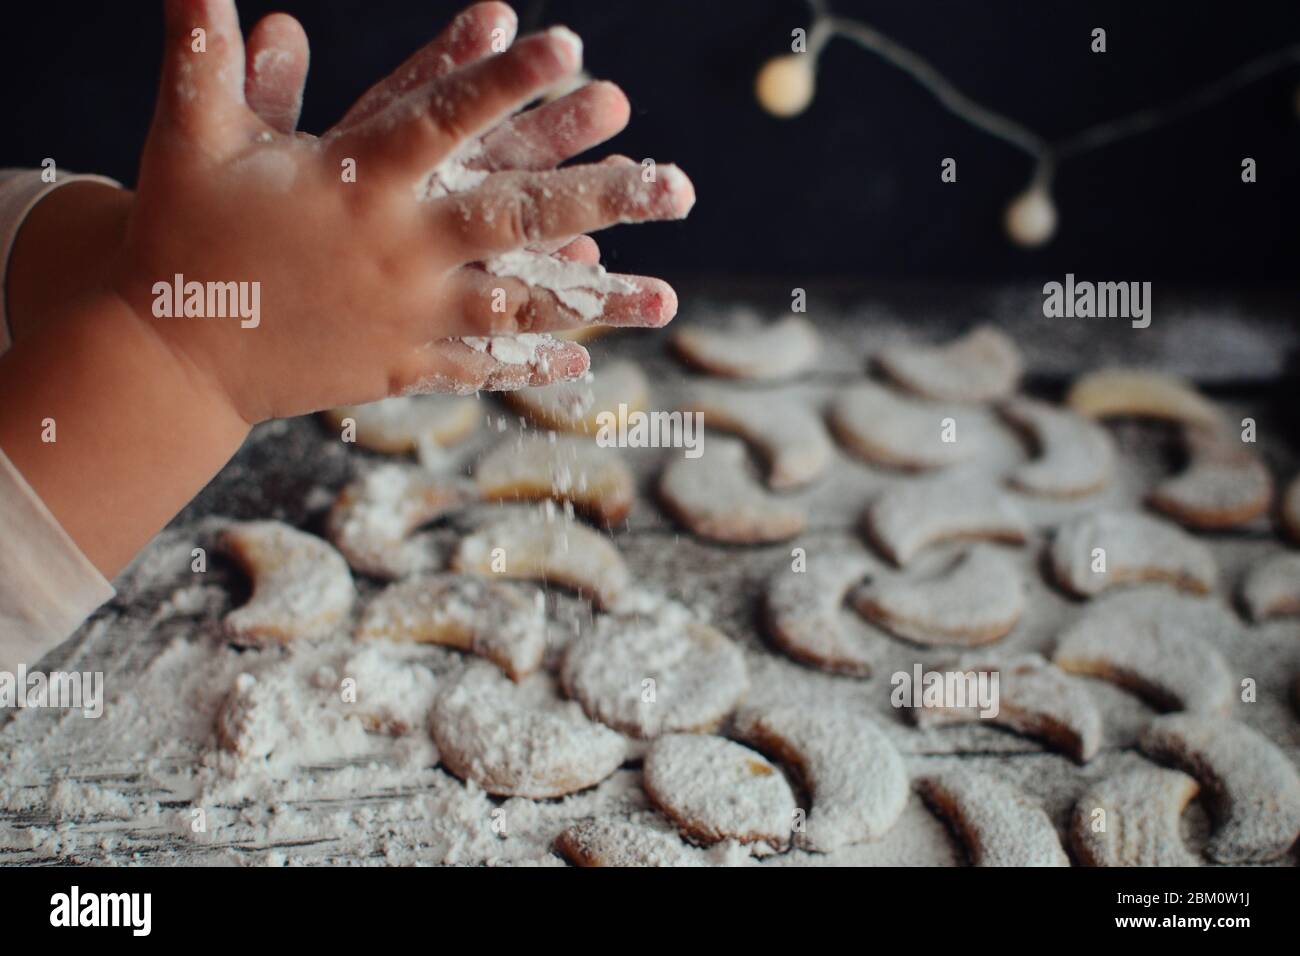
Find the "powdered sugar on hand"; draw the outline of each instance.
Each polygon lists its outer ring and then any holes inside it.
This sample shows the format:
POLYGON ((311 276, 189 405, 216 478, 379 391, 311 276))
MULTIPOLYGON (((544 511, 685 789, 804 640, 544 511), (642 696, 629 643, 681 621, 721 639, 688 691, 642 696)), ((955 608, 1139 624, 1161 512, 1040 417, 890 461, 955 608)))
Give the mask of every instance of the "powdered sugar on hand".
MULTIPOLYGON (((533 288, 551 292, 564 307, 574 313, 584 322, 595 322, 603 313, 609 295, 636 293, 637 286, 621 277, 608 273, 602 265, 562 259, 543 251, 523 248, 492 257, 484 262, 485 268, 492 275, 518 279, 533 288)), ((483 141, 476 139, 465 144, 441 162, 415 188, 417 200, 431 200, 474 189, 487 179, 489 172, 480 166, 484 155, 483 141)), ((489 345, 473 344, 478 351, 485 351, 507 364, 523 364, 527 353, 489 345)), ((550 337, 533 335, 529 336, 499 336, 488 339, 466 339, 466 344, 528 338, 537 339, 550 337)))
POLYGON ((539 361, 539 354, 555 344, 555 340, 549 335, 537 333, 527 333, 514 336, 464 337, 459 340, 472 349, 489 355, 504 364, 536 366, 539 361))

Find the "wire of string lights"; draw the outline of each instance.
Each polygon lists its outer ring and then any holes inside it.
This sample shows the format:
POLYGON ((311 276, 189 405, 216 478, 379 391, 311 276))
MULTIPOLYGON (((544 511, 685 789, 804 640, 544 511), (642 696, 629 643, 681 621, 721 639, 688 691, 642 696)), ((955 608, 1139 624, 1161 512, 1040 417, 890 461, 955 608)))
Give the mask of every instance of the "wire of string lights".
POLYGON ((760 105, 772 115, 785 118, 796 116, 810 105, 816 93, 816 73, 820 55, 833 38, 845 38, 907 74, 936 98, 941 105, 969 124, 1025 152, 1033 160, 1032 172, 1025 190, 1010 201, 1003 221, 1009 238, 1025 247, 1041 246, 1054 236, 1059 218, 1050 191, 1059 166, 1065 160, 1169 124, 1218 103, 1263 78, 1300 63, 1300 43, 1254 58, 1219 78, 1164 106, 1144 109, 1088 127, 1052 142, 1019 122, 970 98, 929 62, 864 21, 835 15, 823 0, 812 0, 810 26, 792 30, 791 53, 770 58, 757 73, 755 92, 760 105))

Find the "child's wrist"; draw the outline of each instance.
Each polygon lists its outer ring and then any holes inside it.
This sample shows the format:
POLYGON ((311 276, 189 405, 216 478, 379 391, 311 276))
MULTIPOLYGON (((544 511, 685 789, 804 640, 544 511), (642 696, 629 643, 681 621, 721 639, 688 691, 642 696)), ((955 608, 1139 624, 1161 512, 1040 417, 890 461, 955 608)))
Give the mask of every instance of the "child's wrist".
POLYGON ((109 263, 109 252, 119 245, 132 199, 131 192, 93 179, 65 184, 47 194, 29 212, 15 238, 5 276, 6 317, 16 342, 61 316, 91 288, 104 284, 109 263))
POLYGON ((91 561, 110 578, 220 470, 245 439, 249 426, 211 382, 182 359, 123 302, 110 294, 95 294, 73 305, 65 316, 38 329, 0 359, 0 446, 91 561))

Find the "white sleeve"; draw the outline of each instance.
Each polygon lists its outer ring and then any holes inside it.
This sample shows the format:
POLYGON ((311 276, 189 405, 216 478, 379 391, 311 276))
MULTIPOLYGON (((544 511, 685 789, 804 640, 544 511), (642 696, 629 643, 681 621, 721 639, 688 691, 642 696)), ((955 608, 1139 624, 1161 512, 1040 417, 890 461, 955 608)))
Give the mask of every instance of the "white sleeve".
MULTIPOLYGON (((77 546, 4 453, 0 453, 0 671, 14 672, 18 664, 30 665, 72 633, 94 610, 114 596, 114 589, 77 546)), ((12 345, 5 304, 7 266, 15 238, 28 213, 45 195, 62 185, 81 180, 92 180, 118 185, 107 178, 59 173, 57 184, 44 182, 39 171, 0 170, 0 355, 12 345)))

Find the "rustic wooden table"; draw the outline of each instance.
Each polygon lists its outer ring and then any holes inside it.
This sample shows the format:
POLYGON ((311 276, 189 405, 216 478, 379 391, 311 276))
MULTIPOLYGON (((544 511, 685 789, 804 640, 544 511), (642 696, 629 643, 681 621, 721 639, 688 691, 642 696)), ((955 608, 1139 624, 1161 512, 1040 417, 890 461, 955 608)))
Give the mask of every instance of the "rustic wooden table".
MULTIPOLYGON (((460 783, 435 768, 397 772, 402 757, 389 750, 341 765, 308 767, 254 796, 206 807, 210 826, 200 835, 191 828, 195 784, 210 751, 212 711, 240 662, 229 649, 209 668, 200 654, 220 644, 216 625, 224 611, 243 600, 248 585, 219 558, 199 591, 186 590, 189 548, 209 535, 215 518, 276 518, 316 531, 333 494, 373 455, 338 443, 314 418, 261 425, 230 464, 117 583, 119 595, 39 667, 105 672, 109 701, 101 720, 37 710, 0 714, 0 863, 444 862, 558 862, 545 851, 549 837, 596 806, 637 806, 639 771, 634 762, 593 793, 521 810, 515 829, 533 831, 487 852, 456 837, 460 783)), ((1233 412, 1258 418, 1261 450, 1279 481, 1300 470, 1296 366, 1300 335, 1292 294, 1274 290, 1241 295, 1156 293, 1153 326, 1140 332, 1115 319, 1044 319, 1039 287, 880 286, 846 284, 809 287, 809 314, 826 336, 825 363, 819 373, 785 386, 793 400, 819 403, 865 374, 869 355, 888 342, 945 338, 975 321, 994 320, 1013 336, 1027 356, 1027 389, 1052 398, 1080 371, 1110 363, 1143 364, 1189 375, 1233 412)), ((1109 684, 1090 682, 1105 715, 1107 746, 1083 768, 1015 734, 976 725, 918 732, 888 706, 888 673, 952 658, 879 635, 876 675, 865 680, 829 676, 798 666, 772 651, 754 613, 765 578, 788 555, 788 547, 730 548, 702 543, 671 525, 648 493, 665 451, 628 450, 643 496, 615 539, 639 579, 702 610, 746 648, 756 696, 814 693, 877 712, 913 768, 953 761, 986 765, 1039 799, 1060 828, 1085 784, 1140 761, 1133 738, 1152 711, 1109 684)), ((1259 702, 1239 705, 1235 716, 1260 729, 1300 764, 1300 723, 1287 698, 1288 684, 1300 670, 1300 622, 1294 619, 1246 627, 1220 647, 1234 670, 1259 682, 1259 702)), ((826 480, 793 496, 809 508, 808 548, 836 542, 866 548, 854 526, 864 503, 878 488, 903 479, 840 454, 826 480)), ((962 852, 941 824, 914 797, 898 826, 882 840, 822 857, 794 851, 764 864, 959 864, 962 852)), ((1116 430, 1124 464, 1118 481, 1100 497, 1075 505, 1032 504, 1034 524, 1044 530, 1080 508, 1136 503, 1157 478, 1177 466, 1173 437, 1153 427, 1121 425, 1116 430)), ((1030 611, 1002 647, 1049 653, 1060 627, 1081 609, 1043 581, 1038 568, 1042 532, 1019 556, 1031 585, 1030 611)), ((624 355, 645 363, 657 407, 668 409, 692 380, 654 334, 628 331, 592 344, 594 364, 624 355)), ((774 315, 788 306, 791 283, 682 283, 683 322, 704 321, 743 302, 774 315)), ((1220 598, 1230 603, 1244 567, 1281 544, 1267 522, 1207 539, 1221 566, 1220 598)), ((482 428, 454 457, 460 469, 502 437, 494 428, 482 428)), ((472 511, 428 533, 429 547, 445 549, 474 516, 472 511)), ((1198 803, 1185 815, 1188 842, 1202 843, 1210 823, 1198 803)), ((586 611, 574 597, 551 595, 556 615, 580 622, 586 611)), ((495 399, 483 398, 484 416, 513 418, 495 399)))

